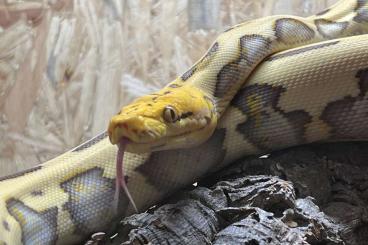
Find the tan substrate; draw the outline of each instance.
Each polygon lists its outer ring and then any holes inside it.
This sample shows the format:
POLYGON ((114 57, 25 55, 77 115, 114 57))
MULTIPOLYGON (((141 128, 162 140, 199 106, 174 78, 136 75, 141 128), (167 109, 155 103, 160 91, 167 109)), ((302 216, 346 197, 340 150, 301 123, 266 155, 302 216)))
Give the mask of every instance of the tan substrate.
POLYGON ((206 26, 215 26, 214 30, 191 30, 202 25, 196 21, 198 6, 189 0, 170 1, 166 0, 147 1, 143 0, 119 0, 101 1, 93 0, 13 1, 0 1, 0 43, 0 177, 27 168, 51 158, 73 147, 105 129, 110 116, 118 111, 120 106, 129 102, 132 98, 160 87, 172 80, 175 76, 184 72, 197 59, 202 56, 218 34, 228 27, 248 19, 273 14, 288 14, 307 15, 317 12, 337 1, 333 0, 242 0, 213 1, 202 0, 201 4, 212 3, 206 7, 206 26))

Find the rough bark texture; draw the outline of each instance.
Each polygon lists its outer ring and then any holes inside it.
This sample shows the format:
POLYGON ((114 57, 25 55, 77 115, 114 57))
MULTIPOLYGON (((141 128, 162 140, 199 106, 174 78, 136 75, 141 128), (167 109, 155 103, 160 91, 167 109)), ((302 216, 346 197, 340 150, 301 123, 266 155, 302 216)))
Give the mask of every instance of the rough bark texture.
POLYGON ((339 143, 298 147, 274 153, 267 158, 250 157, 240 160, 227 169, 205 179, 195 188, 181 192, 167 200, 166 204, 160 205, 146 212, 126 218, 119 227, 118 234, 114 239, 98 242, 96 238, 89 244, 255 244, 367 244, 368 238, 367 212, 368 190, 368 143, 339 143))

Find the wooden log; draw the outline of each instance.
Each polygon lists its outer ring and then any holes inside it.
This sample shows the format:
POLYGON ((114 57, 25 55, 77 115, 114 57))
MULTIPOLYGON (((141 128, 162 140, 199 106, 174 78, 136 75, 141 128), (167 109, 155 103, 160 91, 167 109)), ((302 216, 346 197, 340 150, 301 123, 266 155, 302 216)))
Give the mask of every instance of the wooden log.
POLYGON ((317 244, 364 244, 368 239, 367 227, 368 175, 368 143, 359 142, 355 143, 338 143, 298 147, 273 153, 268 158, 250 157, 239 160, 228 168, 206 178, 196 187, 192 186, 168 199, 163 203, 145 212, 125 218, 117 230, 118 235, 111 239, 89 241, 89 244, 317 244))

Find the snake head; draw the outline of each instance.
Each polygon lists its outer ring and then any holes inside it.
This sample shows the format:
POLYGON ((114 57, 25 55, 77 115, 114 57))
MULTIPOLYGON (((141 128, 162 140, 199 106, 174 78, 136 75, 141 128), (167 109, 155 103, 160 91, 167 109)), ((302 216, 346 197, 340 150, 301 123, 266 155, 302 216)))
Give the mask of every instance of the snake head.
POLYGON ((214 110, 214 105, 210 99, 200 90, 190 85, 184 85, 179 88, 175 88, 168 86, 156 93, 140 97, 132 103, 126 106, 116 115, 111 118, 108 129, 109 137, 112 144, 118 144, 123 138, 129 141, 125 151, 137 153, 192 147, 200 144, 207 140, 212 134, 217 124, 217 116, 214 110))

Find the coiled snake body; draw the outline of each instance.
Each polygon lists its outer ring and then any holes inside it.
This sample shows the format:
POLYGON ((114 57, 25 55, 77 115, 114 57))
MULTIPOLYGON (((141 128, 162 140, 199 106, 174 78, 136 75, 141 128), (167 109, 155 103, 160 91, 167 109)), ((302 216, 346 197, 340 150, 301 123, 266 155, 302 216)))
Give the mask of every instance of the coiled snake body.
MULTIPOLYGON (((290 16, 273 16, 247 22, 233 27, 220 35, 204 57, 180 77, 158 92, 141 98, 126 107, 111 120, 108 132, 112 143, 119 143, 122 138, 128 139, 127 152, 124 157, 125 178, 131 194, 139 210, 143 210, 173 191, 188 184, 244 155, 259 154, 287 147, 319 141, 367 140, 368 133, 368 35, 340 38, 368 32, 368 1, 354 0, 343 0, 321 14, 305 18, 290 16), (287 50, 269 57, 273 53, 283 50, 287 50)), ((0 244, 71 244, 82 241, 94 232, 104 230, 113 219, 117 217, 112 207, 114 197, 116 172, 114 167, 116 148, 109 141, 106 133, 102 133, 91 140, 64 154, 32 169, 0 179, 0 244)), ((119 218, 131 214, 133 209, 125 194, 121 194, 119 201, 119 218)))

